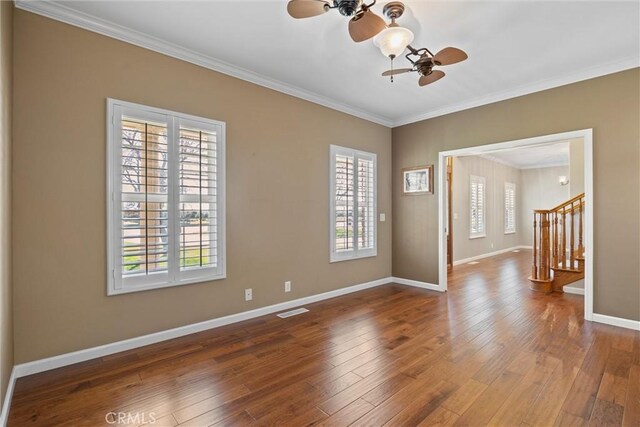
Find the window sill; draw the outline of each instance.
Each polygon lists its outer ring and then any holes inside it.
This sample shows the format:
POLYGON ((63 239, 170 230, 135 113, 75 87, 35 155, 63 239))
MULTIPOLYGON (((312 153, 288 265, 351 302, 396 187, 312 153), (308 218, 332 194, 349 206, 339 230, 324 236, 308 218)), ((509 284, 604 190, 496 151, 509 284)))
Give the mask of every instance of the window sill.
POLYGON ((469 236, 469 239, 472 240, 476 239, 485 238, 486 236, 486 234, 481 234, 483 235, 473 235, 469 236))
POLYGON ((118 289, 109 288, 107 292, 107 296, 112 296, 124 294, 168 288, 200 283, 210 282, 218 280, 226 279, 226 273, 222 273, 214 276, 191 278, 182 280, 183 281, 166 283, 135 286, 129 286, 118 289))
POLYGON ((365 258, 376 257, 377 255, 377 249, 372 251, 367 251, 355 254, 344 255, 340 255, 335 253, 331 253, 330 258, 330 263, 334 263, 339 262, 354 260, 365 258))

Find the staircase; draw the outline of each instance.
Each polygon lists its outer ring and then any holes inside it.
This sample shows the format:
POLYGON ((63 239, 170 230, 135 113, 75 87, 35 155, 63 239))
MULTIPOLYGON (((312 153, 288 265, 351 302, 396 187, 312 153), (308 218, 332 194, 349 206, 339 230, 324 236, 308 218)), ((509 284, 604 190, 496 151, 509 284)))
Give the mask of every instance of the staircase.
POLYGON ((533 225, 533 260, 530 289, 541 292, 563 292, 564 286, 584 278, 583 214, 585 205, 584 193, 583 193, 549 210, 535 210, 533 225))

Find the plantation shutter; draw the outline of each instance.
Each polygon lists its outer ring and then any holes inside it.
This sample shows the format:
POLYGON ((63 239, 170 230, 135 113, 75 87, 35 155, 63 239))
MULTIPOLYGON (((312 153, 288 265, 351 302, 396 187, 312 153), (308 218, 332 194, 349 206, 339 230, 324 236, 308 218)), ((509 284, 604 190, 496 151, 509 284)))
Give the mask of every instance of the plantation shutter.
POLYGON ((168 189, 168 125, 167 118, 160 115, 142 114, 122 114, 120 122, 121 137, 120 152, 120 239, 118 243, 120 247, 120 273, 123 278, 129 278, 139 283, 146 283, 166 280, 168 269, 169 246, 168 235, 169 222, 168 189))
POLYGON ((336 154, 335 161, 335 250, 339 252, 352 250, 355 248, 354 235, 355 237, 354 229, 355 197, 354 178, 355 174, 354 167, 354 155, 336 154))
POLYGON ((479 237, 484 236, 485 232, 485 177, 473 176, 470 177, 470 237, 479 237))
POLYGON ((179 214, 180 220, 179 249, 180 271, 188 271, 200 268, 216 268, 218 264, 218 228, 217 201, 218 193, 217 170, 218 165, 217 132, 214 128, 206 130, 196 124, 190 125, 184 121, 180 121, 179 130, 179 162, 178 166, 179 186, 179 214))
POLYGON ((374 176, 374 163, 372 159, 362 158, 358 158, 358 167, 357 180, 358 186, 357 190, 358 196, 358 249, 373 249, 375 237, 375 199, 374 176))
POLYGON ((376 155, 374 154, 331 145, 331 257, 332 261, 375 255, 377 246, 376 221, 376 155))
POLYGON ((505 183, 505 192, 504 196, 505 210, 505 233, 511 233, 515 232, 515 215, 516 203, 515 196, 516 188, 515 184, 511 183, 505 183))
POLYGON ((108 291, 110 295, 221 278, 225 278, 224 244, 224 124, 210 120, 195 118, 119 101, 110 101, 111 127, 109 142, 109 186, 111 193, 109 200, 109 266, 108 291))

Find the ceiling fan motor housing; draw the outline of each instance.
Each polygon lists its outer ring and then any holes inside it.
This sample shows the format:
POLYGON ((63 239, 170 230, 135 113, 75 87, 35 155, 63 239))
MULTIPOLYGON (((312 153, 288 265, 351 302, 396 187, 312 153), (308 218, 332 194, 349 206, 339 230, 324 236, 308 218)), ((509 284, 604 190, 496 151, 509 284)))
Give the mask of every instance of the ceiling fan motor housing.
POLYGON ((435 64, 431 58, 425 55, 422 56, 422 57, 415 62, 416 69, 418 70, 419 74, 426 76, 426 75, 430 74, 435 64))
POLYGON ((361 0, 335 0, 339 11, 343 16, 347 16, 349 17, 354 15, 358 9, 361 2, 361 0))

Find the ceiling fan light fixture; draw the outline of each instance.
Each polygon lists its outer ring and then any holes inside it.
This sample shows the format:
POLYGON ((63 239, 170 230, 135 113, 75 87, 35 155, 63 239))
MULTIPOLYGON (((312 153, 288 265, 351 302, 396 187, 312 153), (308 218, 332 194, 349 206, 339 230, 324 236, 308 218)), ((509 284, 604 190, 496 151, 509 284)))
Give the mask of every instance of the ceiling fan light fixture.
POLYGON ((394 22, 387 28, 374 37, 374 45, 379 48, 384 56, 394 58, 402 54, 406 48, 406 46, 412 43, 414 39, 414 34, 408 29, 399 26, 394 22))

